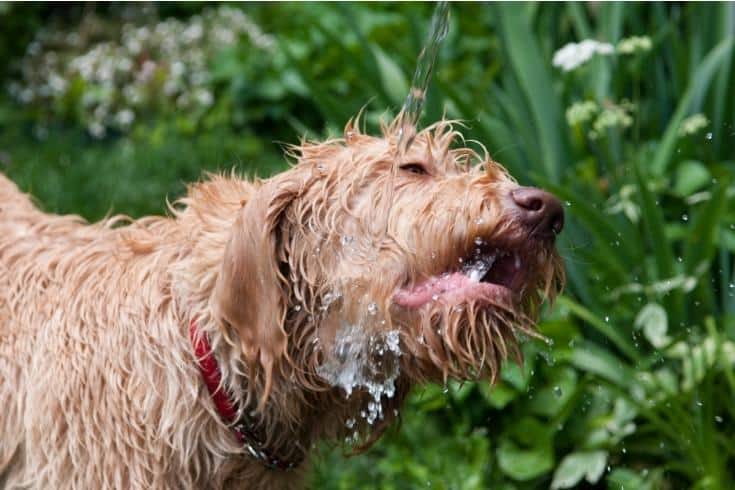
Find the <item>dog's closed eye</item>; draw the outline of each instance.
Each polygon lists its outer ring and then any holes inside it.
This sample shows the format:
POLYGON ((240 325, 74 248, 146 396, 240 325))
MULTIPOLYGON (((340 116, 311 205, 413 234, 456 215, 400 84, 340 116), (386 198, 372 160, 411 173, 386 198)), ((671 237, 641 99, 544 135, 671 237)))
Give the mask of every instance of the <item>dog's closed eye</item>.
POLYGON ((429 173, 423 164, 415 162, 409 163, 401 165, 400 168, 403 171, 416 174, 423 175, 428 175, 429 173))

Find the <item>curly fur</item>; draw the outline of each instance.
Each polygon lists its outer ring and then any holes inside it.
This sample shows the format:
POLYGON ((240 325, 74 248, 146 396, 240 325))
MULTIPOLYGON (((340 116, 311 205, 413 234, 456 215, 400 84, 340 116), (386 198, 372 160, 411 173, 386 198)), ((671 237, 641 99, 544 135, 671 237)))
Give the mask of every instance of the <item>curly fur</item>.
POLYGON ((422 162, 430 176, 395 172, 397 123, 386 126, 382 137, 367 136, 349 123, 342 138, 290 148, 296 163, 289 170, 266 180, 249 181, 233 175, 216 175, 189 187, 187 195, 171 207, 170 217, 112 218, 90 225, 79 217, 50 215, 39 211, 15 185, 0 175, 0 407, 0 488, 300 488, 306 464, 291 472, 269 470, 245 453, 218 415, 201 378, 187 333, 190 320, 208 335, 223 372, 223 385, 234 400, 256 420, 269 445, 285 458, 309 450, 316 441, 353 439, 357 449, 369 446, 395 418, 411 386, 420 382, 497 376, 502 359, 519 354, 516 332, 534 335, 532 327, 542 301, 556 294, 563 283, 563 270, 552 245, 529 240, 506 197, 517 185, 497 163, 464 147, 454 147, 461 138, 446 121, 421 132, 401 162, 422 162), (533 258, 522 299, 512 304, 489 300, 452 308, 439 302, 415 311, 397 307, 392 300, 395 290, 456 267, 458 259, 471 252, 476 235, 533 258), (392 360, 381 352, 373 358, 386 377, 395 373, 395 393, 379 398, 380 414, 376 421, 357 416, 376 397, 360 386, 350 395, 321 375, 319 367, 335 356, 334 347, 345 324, 355 326, 371 338, 396 329, 400 334, 400 356, 392 360))

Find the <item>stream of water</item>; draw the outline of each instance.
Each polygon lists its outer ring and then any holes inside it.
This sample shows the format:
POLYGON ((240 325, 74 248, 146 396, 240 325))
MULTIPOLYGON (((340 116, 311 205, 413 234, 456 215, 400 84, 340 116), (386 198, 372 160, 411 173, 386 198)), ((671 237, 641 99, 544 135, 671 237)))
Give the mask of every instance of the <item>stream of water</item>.
MULTIPOLYGON (((316 371, 334 386, 341 386, 348 398, 355 389, 365 389, 372 399, 360 414, 370 426, 383 418, 383 398, 392 398, 395 392, 395 381, 399 375, 400 340, 399 331, 377 332, 373 330, 378 310, 376 303, 372 302, 367 305, 366 314, 355 323, 343 323, 336 335, 334 346, 327 352, 325 360, 316 371), (373 366, 376 358, 381 360, 373 366)), ((404 155, 410 147, 417 133, 416 127, 420 118, 433 68, 441 43, 448 31, 449 13, 448 1, 436 3, 427 40, 419 55, 410 90, 401 112, 396 156, 392 166, 385 212, 385 237, 388 238, 388 225, 394 197, 394 185, 396 174, 404 155)), ((325 311, 334 300, 332 292, 329 299, 325 298, 325 311)), ((355 419, 349 419, 347 428, 355 426, 355 419)), ((345 247, 352 243, 351 238, 342 242, 345 247)))
POLYGON ((448 32, 449 24, 449 3, 445 1, 436 2, 427 39, 418 57, 417 65, 408 95, 405 101, 400 114, 398 139, 397 143, 395 160, 392 165, 390 178, 388 182, 388 190, 384 215, 385 219, 384 236, 387 238, 394 197, 394 188, 397 171, 401 161, 413 142, 417 133, 417 125, 420 118, 437 55, 441 44, 448 32))
POLYGON ((436 5, 432 18, 428 38, 419 55, 416 68, 408 95, 403 105, 399 127, 398 153, 400 157, 407 152, 414 139, 417 132, 417 125, 420 117, 436 59, 441 43, 448 33, 449 21, 449 5, 447 1, 439 1, 436 5))

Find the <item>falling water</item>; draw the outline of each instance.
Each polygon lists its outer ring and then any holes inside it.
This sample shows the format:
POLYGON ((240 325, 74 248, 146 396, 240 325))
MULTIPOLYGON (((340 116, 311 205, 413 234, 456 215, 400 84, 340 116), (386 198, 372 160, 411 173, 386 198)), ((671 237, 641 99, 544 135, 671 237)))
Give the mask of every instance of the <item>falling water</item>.
POLYGON ((413 77, 411 87, 403 106, 399 126, 398 152, 401 156, 408 150, 416 135, 416 127, 420 117, 437 54, 441 43, 447 34, 449 23, 449 6, 447 1, 440 1, 436 5, 432 18, 429 34, 425 45, 419 55, 416 70, 413 77))
POLYGON ((409 149, 414 140, 417 133, 416 127, 420 117, 437 54, 441 43, 448 33, 449 21, 449 6, 447 1, 439 1, 436 5, 432 18, 427 40, 419 55, 416 68, 408 95, 402 108, 398 125, 399 129, 395 160, 392 166, 389 180, 385 211, 384 236, 387 238, 394 195, 394 184, 398 167, 403 156, 409 149))

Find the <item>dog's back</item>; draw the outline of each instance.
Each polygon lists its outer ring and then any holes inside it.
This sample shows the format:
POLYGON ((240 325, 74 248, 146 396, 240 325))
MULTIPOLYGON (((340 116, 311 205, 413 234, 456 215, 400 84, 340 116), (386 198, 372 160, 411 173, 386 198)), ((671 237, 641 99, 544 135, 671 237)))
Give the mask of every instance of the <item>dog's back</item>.
POLYGON ((145 286, 144 273, 163 276, 155 267, 146 267, 145 260, 152 255, 125 248, 126 236, 146 233, 145 225, 132 230, 114 226, 125 218, 112 218, 91 226, 79 216, 63 216, 44 213, 5 176, 0 175, 0 408, 0 488, 43 488, 56 481, 59 487, 87 487, 91 482, 76 481, 73 485, 60 470, 72 472, 74 467, 93 457, 91 443, 83 439, 104 421, 84 420, 83 413, 105 412, 102 407, 90 407, 87 411, 82 404, 100 398, 96 403, 112 402, 102 390, 111 381, 96 378, 107 369, 123 372, 131 370, 128 365, 118 368, 117 364, 130 361, 105 350, 108 344, 125 343, 122 309, 129 308, 135 289, 145 286), (49 464, 58 455, 80 459, 49 464))
MULTIPOLYGON (((7 178, 0 174, 0 489, 48 488, 220 488, 247 460, 237 459, 234 464, 210 444, 190 443, 189 427, 199 427, 196 438, 215 437, 224 448, 232 446, 231 435, 206 409, 209 397, 200 398, 200 374, 192 357, 182 305, 187 313, 203 310, 220 266, 235 215, 251 192, 251 185, 239 179, 216 176, 192 186, 169 217, 145 217, 134 221, 118 215, 91 225, 80 217, 45 214, 7 178), (226 464, 228 471, 216 470, 226 464)), ((269 472, 263 465, 252 465, 258 476, 269 472)), ((264 482, 265 488, 286 488, 264 482)))
POLYGON ((11 272, 6 260, 7 251, 2 247, 19 239, 37 217, 33 216, 40 213, 33 205, 29 197, 21 192, 16 185, 0 173, 0 244, 0 316, 0 403, 5 413, 0 418, 0 486, 5 489, 7 477, 12 470, 12 465, 19 463, 22 457, 21 436, 21 416, 19 404, 12 400, 17 395, 14 388, 20 386, 22 373, 19 364, 20 360, 13 356, 14 344, 19 341, 20 335, 12 329, 10 322, 10 292, 11 272))

